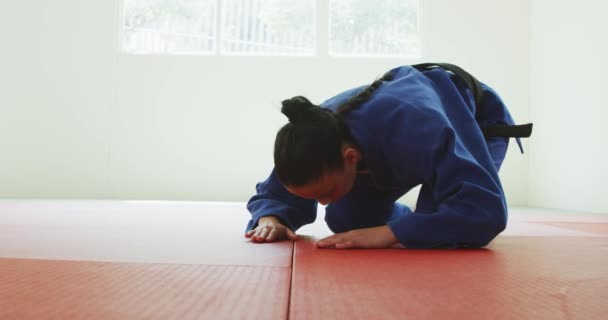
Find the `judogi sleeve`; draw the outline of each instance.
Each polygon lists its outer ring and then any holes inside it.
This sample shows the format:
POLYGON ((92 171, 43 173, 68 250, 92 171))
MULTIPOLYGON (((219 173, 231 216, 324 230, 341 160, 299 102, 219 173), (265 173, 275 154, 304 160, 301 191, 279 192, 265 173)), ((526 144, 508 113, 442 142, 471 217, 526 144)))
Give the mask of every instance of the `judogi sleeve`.
POLYGON ((410 248, 458 247, 481 247, 486 245, 506 227, 506 205, 502 188, 496 170, 488 152, 479 129, 472 126, 471 132, 456 132, 445 114, 437 109, 411 106, 413 108, 396 108, 385 118, 390 120, 383 131, 382 148, 388 163, 397 179, 404 185, 411 181, 423 181, 417 205, 416 211, 401 215, 387 223, 401 243, 410 248))
POLYGON ((246 232, 256 227, 260 218, 267 216, 276 216, 281 222, 294 231, 304 225, 315 221, 317 212, 317 201, 306 199, 291 194, 279 181, 274 170, 273 170, 268 178, 263 182, 259 182, 256 186, 256 194, 248 201, 247 208, 252 216, 247 226, 246 232))

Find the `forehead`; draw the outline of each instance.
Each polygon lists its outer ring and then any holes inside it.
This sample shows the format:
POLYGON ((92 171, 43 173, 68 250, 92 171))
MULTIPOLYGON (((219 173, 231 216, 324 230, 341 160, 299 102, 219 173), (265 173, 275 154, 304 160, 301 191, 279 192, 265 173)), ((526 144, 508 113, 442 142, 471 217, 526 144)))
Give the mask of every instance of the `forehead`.
POLYGON ((292 193, 308 197, 314 197, 329 191, 330 188, 332 188, 335 182, 336 178, 334 175, 325 175, 320 179, 302 186, 287 186, 288 191, 292 192, 292 193))

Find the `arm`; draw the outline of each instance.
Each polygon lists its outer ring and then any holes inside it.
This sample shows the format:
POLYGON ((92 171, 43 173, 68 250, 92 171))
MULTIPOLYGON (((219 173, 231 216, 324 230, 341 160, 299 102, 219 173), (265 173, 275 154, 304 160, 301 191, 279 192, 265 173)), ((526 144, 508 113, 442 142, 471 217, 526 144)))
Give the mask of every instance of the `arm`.
POLYGON ((416 211, 389 222, 389 226, 399 241, 408 248, 459 247, 481 247, 486 245, 505 228, 507 211, 502 188, 497 172, 482 135, 471 115, 471 129, 465 132, 457 133, 440 109, 414 107, 406 115, 402 108, 393 114, 393 120, 387 128, 383 149, 387 155, 387 162, 393 169, 396 176, 403 181, 416 177, 424 182, 418 201, 416 211))
MULTIPOLYGON (((316 218, 317 208, 317 202, 313 200, 304 199, 289 193, 279 181, 273 169, 270 175, 265 181, 261 182, 256 185, 256 194, 248 201, 247 208, 252 216, 246 228, 246 236, 251 237, 254 233, 250 232, 258 228, 262 232, 259 226, 264 227, 268 226, 273 227, 278 225, 287 227, 290 230, 282 230, 288 238, 295 231, 303 225, 314 222, 316 218), (274 217, 277 219, 261 219, 266 217, 274 217)), ((268 236, 273 230, 268 230, 268 236)))

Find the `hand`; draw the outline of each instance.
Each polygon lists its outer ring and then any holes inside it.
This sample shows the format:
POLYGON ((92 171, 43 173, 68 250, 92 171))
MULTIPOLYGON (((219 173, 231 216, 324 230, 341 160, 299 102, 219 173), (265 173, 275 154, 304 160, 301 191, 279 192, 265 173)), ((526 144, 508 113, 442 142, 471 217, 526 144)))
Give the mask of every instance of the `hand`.
POLYGON ((297 238, 296 234, 292 230, 280 223, 277 217, 271 216, 259 218, 258 225, 256 228, 251 230, 245 234, 245 238, 250 238, 253 242, 260 243, 277 241, 290 239, 291 240, 296 240, 297 238))
POLYGON ((317 247, 324 248, 334 247, 338 249, 367 248, 388 248, 398 242, 398 241, 389 227, 387 225, 383 226, 353 230, 346 232, 333 235, 317 242, 317 247))

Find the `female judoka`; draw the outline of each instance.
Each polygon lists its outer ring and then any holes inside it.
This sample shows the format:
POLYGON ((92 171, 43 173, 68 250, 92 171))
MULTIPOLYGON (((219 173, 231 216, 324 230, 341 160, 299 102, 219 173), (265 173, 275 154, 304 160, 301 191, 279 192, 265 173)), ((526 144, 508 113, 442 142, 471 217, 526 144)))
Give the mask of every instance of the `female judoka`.
POLYGON ((277 134, 274 149, 274 169, 268 178, 256 186, 257 193, 249 200, 247 207, 253 217, 248 224, 245 236, 255 242, 270 242, 286 239, 296 239, 295 230, 315 220, 318 203, 326 206, 326 223, 335 234, 317 242, 318 247, 347 248, 383 248, 401 244, 407 248, 483 247, 505 229, 507 221, 507 205, 498 172, 506 153, 509 137, 523 137, 531 135, 531 125, 516 126, 509 112, 496 92, 460 68, 450 64, 423 64, 395 68, 370 85, 349 90, 330 99, 318 106, 301 96, 283 101, 282 111, 290 120, 277 134), (419 184, 421 188, 414 211, 395 201, 419 184))

